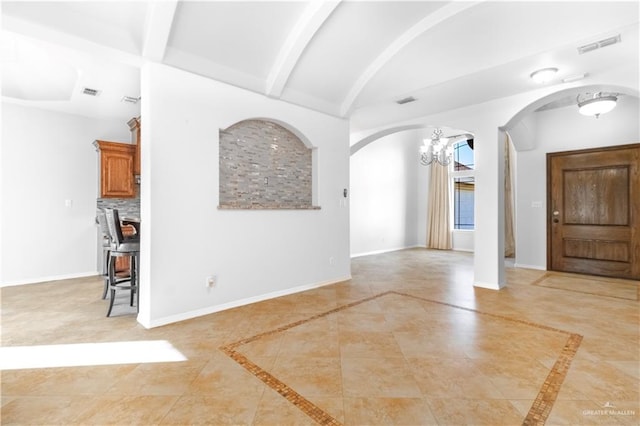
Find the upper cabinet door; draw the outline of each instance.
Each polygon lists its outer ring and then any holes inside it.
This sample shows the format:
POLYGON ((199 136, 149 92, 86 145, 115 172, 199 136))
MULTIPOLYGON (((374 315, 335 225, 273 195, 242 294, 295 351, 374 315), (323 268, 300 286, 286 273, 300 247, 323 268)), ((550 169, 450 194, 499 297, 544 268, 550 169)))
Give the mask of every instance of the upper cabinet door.
POLYGON ((140 176, 140 158, 141 134, 141 130, 140 117, 135 117, 127 122, 131 132, 131 138, 132 142, 135 146, 135 150, 134 165, 133 172, 134 176, 140 176))
POLYGON ((100 184, 101 191, 100 196, 103 198, 131 198, 135 197, 134 171, 135 153, 136 148, 134 145, 102 141, 96 141, 100 152, 101 183, 100 184))

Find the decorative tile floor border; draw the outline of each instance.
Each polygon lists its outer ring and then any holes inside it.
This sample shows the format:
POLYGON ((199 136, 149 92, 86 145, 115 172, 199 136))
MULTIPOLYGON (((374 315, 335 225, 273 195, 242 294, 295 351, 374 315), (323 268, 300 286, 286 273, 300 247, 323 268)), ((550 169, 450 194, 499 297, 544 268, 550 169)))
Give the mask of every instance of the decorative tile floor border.
MULTIPOLYGON (((542 282, 551 277, 560 277, 565 276, 569 278, 579 278, 584 277, 591 280, 605 282, 606 278, 600 278, 592 276, 583 276, 575 273, 575 276, 569 275, 562 275, 559 273, 545 272, 542 276, 531 283, 531 284, 539 287, 573 292, 601 297, 613 298, 616 299, 634 301, 640 301, 640 285, 636 285, 636 295, 635 299, 624 297, 616 296, 573 289, 554 286, 543 285, 542 282)), ((612 280, 618 281, 622 279, 612 278, 612 280)), ((634 285, 630 281, 629 285, 634 285)))
POLYGON ((286 399, 308 416, 321 425, 342 425, 339 421, 304 397, 274 376, 257 365, 236 350, 241 346, 260 339, 280 333, 309 322, 391 294, 407 297, 427 302, 475 313, 481 315, 567 335, 568 339, 564 347, 544 382, 536 398, 523 422, 523 426, 536 425, 543 425, 546 421, 556 400, 574 357, 579 347, 583 337, 577 334, 551 327, 501 315, 484 312, 465 307, 395 291, 387 291, 309 317, 220 347, 225 354, 286 399))
POLYGON ((552 368, 527 415, 522 425, 544 425, 558 396, 561 386, 565 379, 572 361, 582 340, 582 336, 573 333, 569 338, 559 357, 552 368))

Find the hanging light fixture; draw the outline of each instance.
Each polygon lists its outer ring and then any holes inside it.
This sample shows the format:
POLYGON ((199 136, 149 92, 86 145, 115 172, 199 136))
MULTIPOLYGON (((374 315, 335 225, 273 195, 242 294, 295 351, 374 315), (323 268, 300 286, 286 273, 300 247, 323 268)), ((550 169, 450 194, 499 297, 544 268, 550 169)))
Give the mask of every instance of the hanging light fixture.
POLYGON ((577 95, 577 101, 580 113, 587 116, 595 116, 597 119, 601 113, 602 114, 609 112, 616 107, 617 99, 616 94, 606 94, 602 92, 597 92, 592 94, 588 93, 584 95, 577 95))
POLYGON ((434 161, 444 166, 450 165, 453 157, 454 145, 462 140, 466 140, 472 150, 474 136, 469 133, 464 133, 443 137, 443 131, 439 128, 434 129, 430 139, 424 139, 423 144, 420 148, 420 163, 425 166, 431 165, 434 161))
POLYGON ((443 133, 442 129, 434 129, 430 140, 424 139, 423 144, 420 149, 421 154, 420 163, 426 166, 432 164, 434 161, 444 166, 450 164, 453 152, 453 147, 448 144, 450 138, 442 137, 443 133))

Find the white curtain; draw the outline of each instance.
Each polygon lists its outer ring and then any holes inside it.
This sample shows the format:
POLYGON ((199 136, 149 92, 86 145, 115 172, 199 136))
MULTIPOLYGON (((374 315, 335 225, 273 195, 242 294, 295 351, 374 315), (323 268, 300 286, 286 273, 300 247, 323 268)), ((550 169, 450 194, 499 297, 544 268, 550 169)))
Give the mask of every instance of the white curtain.
POLYGON ((444 249, 448 250, 452 248, 452 239, 450 223, 449 180, 448 166, 443 166, 436 162, 432 162, 431 167, 430 184, 428 205, 427 242, 427 248, 444 249))

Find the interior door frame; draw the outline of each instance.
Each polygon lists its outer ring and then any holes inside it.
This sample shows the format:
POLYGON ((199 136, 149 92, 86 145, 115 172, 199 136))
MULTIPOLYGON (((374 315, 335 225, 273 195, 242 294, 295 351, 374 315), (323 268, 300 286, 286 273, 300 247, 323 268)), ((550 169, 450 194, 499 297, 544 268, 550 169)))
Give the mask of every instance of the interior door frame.
MULTIPOLYGON (((546 153, 546 166, 547 170, 546 185, 546 203, 547 201, 546 212, 547 242, 547 270, 552 271, 552 251, 553 247, 552 240, 552 198, 551 177, 552 171, 551 162, 553 157, 559 157, 569 155, 594 153, 633 148, 640 148, 640 143, 630 143, 632 144, 616 145, 564 151, 552 152, 546 153)), ((640 215, 640 211, 634 210, 634 202, 629 206, 631 215, 640 215)))

